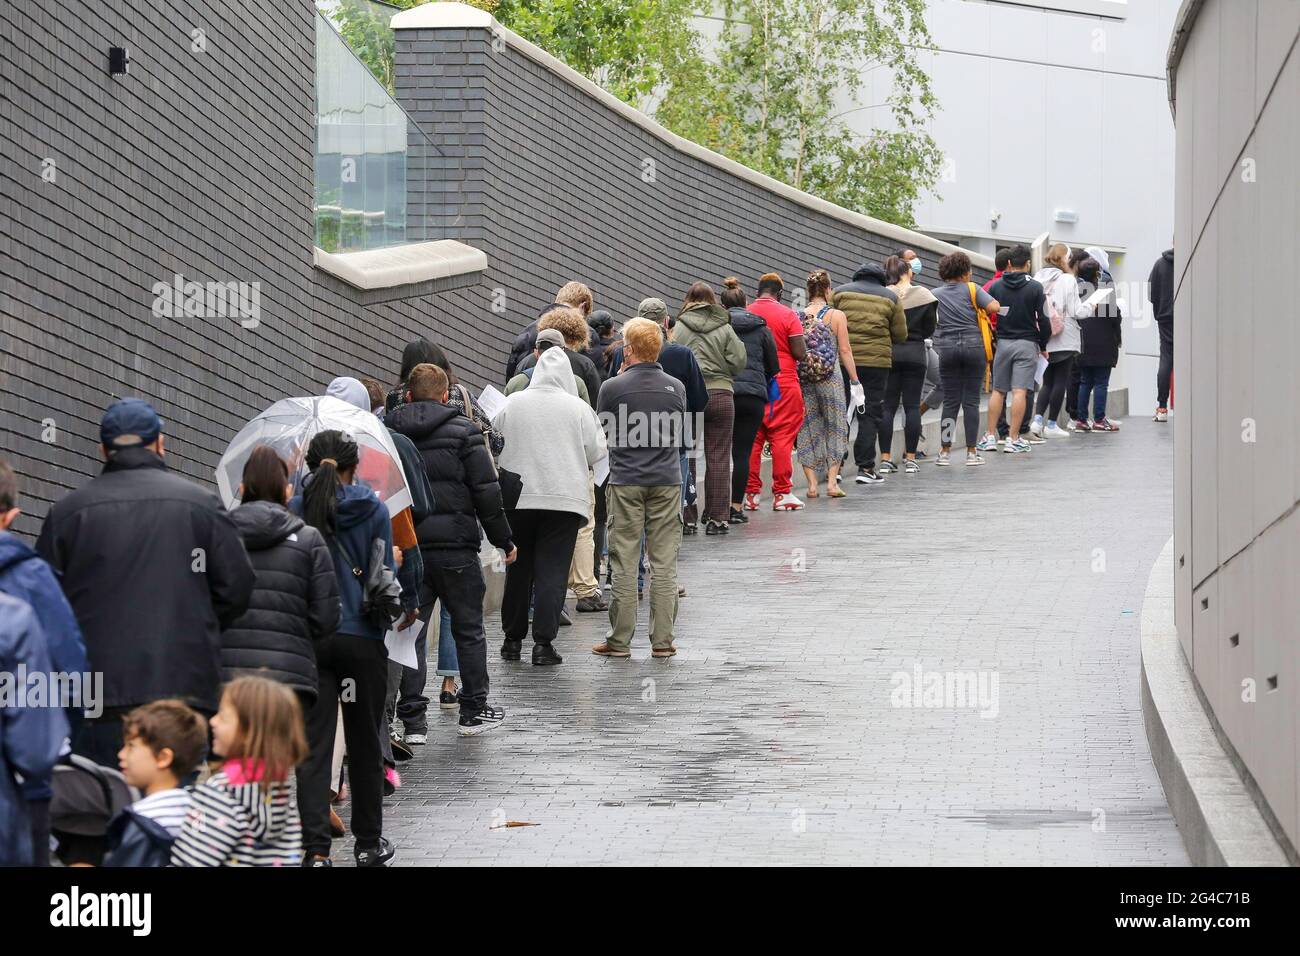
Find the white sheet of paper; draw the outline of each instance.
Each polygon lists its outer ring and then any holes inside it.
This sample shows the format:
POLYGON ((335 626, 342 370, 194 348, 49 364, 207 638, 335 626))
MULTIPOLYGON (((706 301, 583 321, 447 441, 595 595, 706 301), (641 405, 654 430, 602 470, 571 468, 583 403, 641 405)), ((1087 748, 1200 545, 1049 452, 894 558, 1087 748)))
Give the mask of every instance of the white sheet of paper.
POLYGON ((485 385, 480 393, 477 402, 489 420, 494 419, 506 401, 506 396, 490 385, 485 385))
POLYGON ((1037 387, 1041 388, 1045 371, 1049 363, 1048 359, 1044 357, 1040 354, 1037 359, 1035 370, 1035 382, 1037 387))
POLYGON ((593 478, 596 485, 604 484, 610 473, 610 466, 608 453, 593 464, 593 478))
POLYGON ((1085 307, 1094 308, 1102 304, 1113 295, 1114 290, 1109 288, 1097 290, 1083 303, 1085 307))
POLYGON ((423 630, 427 627, 426 623, 418 621, 402 631, 390 629, 385 636, 385 644, 388 651, 388 658, 405 666, 414 669, 418 667, 418 660, 416 652, 416 641, 423 630))

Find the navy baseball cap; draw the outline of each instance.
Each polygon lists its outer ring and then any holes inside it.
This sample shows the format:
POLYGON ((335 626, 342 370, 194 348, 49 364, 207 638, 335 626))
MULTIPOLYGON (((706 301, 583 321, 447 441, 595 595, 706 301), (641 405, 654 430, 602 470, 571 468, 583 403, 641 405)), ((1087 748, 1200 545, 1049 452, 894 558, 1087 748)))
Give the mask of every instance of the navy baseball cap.
POLYGON ((147 445, 156 440, 162 430, 162 422, 154 409, 147 401, 136 398, 126 398, 113 403, 105 412, 101 420, 100 436, 102 444, 109 449, 147 445))

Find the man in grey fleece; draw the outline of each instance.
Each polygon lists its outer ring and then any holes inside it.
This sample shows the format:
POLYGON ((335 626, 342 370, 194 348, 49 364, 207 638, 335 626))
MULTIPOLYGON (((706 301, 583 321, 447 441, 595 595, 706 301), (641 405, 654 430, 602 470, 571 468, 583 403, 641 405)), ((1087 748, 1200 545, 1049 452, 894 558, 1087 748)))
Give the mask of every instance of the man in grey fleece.
POLYGON ((680 381, 663 371, 657 360, 664 340, 658 326, 648 319, 636 318, 624 325, 624 358, 621 372, 602 385, 596 409, 609 447, 610 475, 607 489, 609 521, 608 543, 613 582, 609 611, 611 627, 604 642, 592 648, 595 655, 629 658, 637 611, 636 580, 642 537, 652 576, 649 624, 653 658, 674 656, 673 629, 678 609, 677 560, 681 539, 681 491, 679 457, 686 435, 686 390, 680 381))

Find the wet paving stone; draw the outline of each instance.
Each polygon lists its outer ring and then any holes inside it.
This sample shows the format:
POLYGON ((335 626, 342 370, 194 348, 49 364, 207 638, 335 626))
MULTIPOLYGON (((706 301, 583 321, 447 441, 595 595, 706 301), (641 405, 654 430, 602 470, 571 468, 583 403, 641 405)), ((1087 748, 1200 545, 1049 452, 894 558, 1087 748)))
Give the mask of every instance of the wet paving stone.
MULTIPOLYGON (((505 726, 476 738, 458 738, 454 713, 431 709, 429 743, 401 768, 404 786, 385 806, 385 834, 397 843, 399 865, 604 864, 1186 865, 1188 860, 1148 752, 1139 703, 1139 622, 1146 575, 1172 528, 1172 431, 1134 418, 1118 434, 1073 436, 1016 457, 991 454, 985 468, 923 466, 920 476, 893 475, 876 487, 847 484, 848 499, 812 501, 802 514, 757 513, 726 537, 687 537, 681 555, 682 599, 675 659, 650 660, 644 604, 631 660, 592 657, 588 649, 603 637, 605 615, 578 613, 556 642, 565 664, 550 669, 499 660, 500 621, 488 619, 492 700, 508 711, 505 726), (507 820, 540 825, 505 829, 507 820)), ((350 840, 335 846, 338 863, 351 862, 350 840)))

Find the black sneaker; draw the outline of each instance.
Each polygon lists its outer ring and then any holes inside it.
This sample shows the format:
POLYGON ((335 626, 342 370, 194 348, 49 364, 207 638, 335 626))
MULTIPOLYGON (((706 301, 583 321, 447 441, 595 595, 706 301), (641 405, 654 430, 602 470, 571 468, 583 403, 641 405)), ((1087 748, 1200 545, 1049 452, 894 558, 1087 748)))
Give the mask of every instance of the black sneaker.
POLYGON ((732 508, 729 512, 729 518, 728 520, 730 524, 744 524, 748 523, 748 518, 742 511, 732 508))
POLYGON ((706 522, 705 535, 724 535, 729 533, 729 524, 719 521, 714 521, 710 520, 706 522))
POLYGON ((575 606, 577 612, 584 613, 588 613, 599 612, 608 610, 608 603, 604 600, 602 595, 598 594, 579 599, 575 606))
POLYGON ((561 664, 563 660, 562 656, 554 650, 553 646, 549 644, 534 644, 532 652, 532 663, 539 666, 556 665, 561 664))
POLYGON ((355 852, 356 866, 361 867, 384 867, 389 865, 395 857, 395 847, 388 839, 381 837, 377 846, 366 848, 358 848, 355 852))
POLYGON ((395 761, 403 762, 408 761, 414 757, 414 753, 406 744, 403 738, 395 733, 390 733, 390 747, 392 755, 395 761))
POLYGON ((440 709, 449 710, 459 707, 459 693, 454 691, 440 691, 439 702, 440 709))
POLYGON ((855 482, 859 484, 866 484, 882 482, 885 479, 873 469, 859 469, 857 476, 855 478, 855 482))
POLYGON ((505 718, 505 712, 499 708, 495 708, 490 705, 486 705, 476 712, 470 712, 462 711, 459 721, 458 736, 473 736, 483 733, 501 725, 505 718))
POLYGON ((698 533, 698 525, 693 523, 688 523, 683 525, 683 535, 694 535, 698 533))
POLYGON ((567 609, 562 607, 559 616, 559 626, 571 626, 573 622, 567 611, 567 609))
MULTIPOLYGON (((521 659, 522 640, 507 639, 503 641, 500 650, 500 655, 504 660, 513 661, 517 661, 521 659)), ((440 705, 445 706, 447 702, 445 699, 448 695, 444 692, 440 698, 440 705)))
POLYGON ((300 865, 304 868, 311 868, 332 867, 333 863, 331 857, 314 854, 305 854, 300 865))

